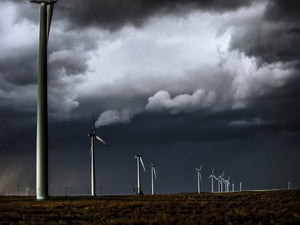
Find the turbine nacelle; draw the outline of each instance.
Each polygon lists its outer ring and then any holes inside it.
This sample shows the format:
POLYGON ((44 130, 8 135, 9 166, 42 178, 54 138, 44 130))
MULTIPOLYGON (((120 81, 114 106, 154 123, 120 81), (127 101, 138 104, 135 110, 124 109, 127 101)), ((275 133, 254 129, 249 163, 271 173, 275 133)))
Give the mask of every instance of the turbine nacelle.
POLYGON ((195 168, 197 173, 198 173, 198 175, 200 179, 200 181, 202 181, 201 172, 202 166, 204 165, 201 165, 200 168, 195 168))
POLYGON ((138 159, 140 162, 145 172, 146 172, 146 171, 142 158, 142 156, 139 152, 136 156, 135 154, 135 159, 138 159))
POLYGON ((56 3, 57 0, 30 0, 31 3, 35 3, 39 4, 44 3, 48 4, 52 4, 56 3))
POLYGON ((156 169, 155 168, 155 164, 151 163, 150 168, 152 169, 154 176, 155 180, 157 180, 156 169))
POLYGON ((88 134, 89 137, 94 138, 95 138, 100 141, 104 144, 106 144, 104 140, 99 137, 96 132, 95 123, 93 119, 92 127, 93 133, 88 134))
POLYGON ((202 164, 200 167, 201 168, 195 168, 198 173, 200 173, 203 166, 202 164))

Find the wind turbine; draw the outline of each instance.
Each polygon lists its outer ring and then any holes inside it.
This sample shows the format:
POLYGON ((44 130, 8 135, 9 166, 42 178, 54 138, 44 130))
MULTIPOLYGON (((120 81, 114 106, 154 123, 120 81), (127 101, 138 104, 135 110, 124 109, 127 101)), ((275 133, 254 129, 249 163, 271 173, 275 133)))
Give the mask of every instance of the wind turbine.
POLYGON ((212 193, 214 193, 214 189, 213 182, 214 179, 218 180, 216 176, 215 178, 214 172, 214 168, 212 168, 212 172, 210 176, 208 177, 211 179, 211 183, 212 193))
POLYGON ((240 193, 242 190, 242 182, 240 182, 240 193))
POLYGON ((25 187, 25 191, 24 192, 25 196, 29 196, 30 191, 30 187, 26 186, 28 187, 25 187))
POLYGON ((218 192, 221 192, 221 174, 220 174, 217 179, 218 183, 218 192))
POLYGON ((198 193, 200 193, 200 182, 202 181, 201 174, 201 170, 203 165, 201 165, 200 168, 195 168, 197 173, 198 181, 198 193))
POLYGON ((230 175, 227 180, 225 178, 224 180, 225 188, 225 192, 229 192, 230 179, 230 175))
POLYGON ((234 187, 234 183, 232 183, 232 192, 236 191, 235 190, 234 187))
POLYGON ((48 199, 48 116, 47 77, 47 50, 51 23, 54 5, 56 2, 56 0, 30 0, 31 3, 35 3, 40 4, 40 21, 39 44, 39 55, 38 78, 38 87, 37 110, 37 123, 36 146, 36 200, 44 200, 48 199))
POLYGON ((92 128, 92 133, 87 135, 91 138, 91 196, 95 196, 95 189, 96 191, 95 184, 95 167, 94 150, 94 146, 95 138, 100 141, 104 144, 105 144, 105 141, 98 136, 96 132, 95 123, 93 119, 92 128))
POLYGON ((135 154, 135 159, 137 159, 137 193, 138 195, 143 194, 141 190, 141 181, 140 166, 140 162, 142 166, 145 172, 146 172, 146 171, 142 158, 142 156, 139 152, 136 156, 135 154))
POLYGON ((225 179, 223 178, 224 174, 224 170, 221 175, 220 173, 220 175, 218 180, 219 182, 220 188, 219 192, 223 192, 223 184, 225 179))
POLYGON ((151 163, 150 167, 151 169, 151 177, 152 191, 152 195, 156 194, 155 193, 155 190, 154 179, 157 180, 157 177, 155 168, 155 164, 151 163))

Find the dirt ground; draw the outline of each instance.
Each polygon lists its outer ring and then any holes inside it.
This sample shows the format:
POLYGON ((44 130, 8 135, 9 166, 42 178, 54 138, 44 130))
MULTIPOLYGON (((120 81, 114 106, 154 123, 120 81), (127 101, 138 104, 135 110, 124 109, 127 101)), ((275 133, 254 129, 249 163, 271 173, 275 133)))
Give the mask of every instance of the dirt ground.
POLYGON ((93 198, 85 196, 61 197, 52 197, 46 201, 36 201, 34 197, 22 197, 4 196, 0 197, 0 224, 49 224, 53 225, 58 224, 101 224, 120 225, 133 224, 137 225, 148 224, 161 224, 165 225, 174 224, 186 224, 190 225, 197 224, 216 224, 225 225, 238 224, 236 225, 248 224, 265 225, 270 224, 291 225, 300 224, 300 218, 299 214, 300 208, 300 189, 294 190, 268 191, 223 193, 180 194, 160 195, 151 196, 151 195, 136 196, 132 195, 116 196, 100 196, 93 198))

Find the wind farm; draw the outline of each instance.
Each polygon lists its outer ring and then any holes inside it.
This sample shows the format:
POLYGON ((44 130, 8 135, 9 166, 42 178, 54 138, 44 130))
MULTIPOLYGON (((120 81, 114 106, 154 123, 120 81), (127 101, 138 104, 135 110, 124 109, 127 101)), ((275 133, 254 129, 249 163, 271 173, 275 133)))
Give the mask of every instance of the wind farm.
POLYGON ((0 224, 165 224, 283 224, 299 224, 299 175, 300 118, 299 95, 300 71, 299 0, 214 0, 155 1, 91 0, 1 0, 0 5, 0 213, 0 224))

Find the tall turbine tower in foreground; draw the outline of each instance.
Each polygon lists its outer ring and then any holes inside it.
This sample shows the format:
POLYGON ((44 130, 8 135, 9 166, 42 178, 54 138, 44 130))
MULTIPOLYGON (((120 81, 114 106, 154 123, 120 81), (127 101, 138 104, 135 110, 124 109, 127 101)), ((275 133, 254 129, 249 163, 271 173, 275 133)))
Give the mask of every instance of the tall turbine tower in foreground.
POLYGON ((151 170, 151 177, 152 191, 152 195, 156 194, 155 193, 155 191, 154 178, 156 181, 157 178, 156 173, 155 166, 152 162, 150 166, 151 170))
POLYGON ((201 174, 202 165, 201 164, 200 168, 195 168, 197 173, 198 181, 198 193, 200 193, 201 192, 200 187, 200 182, 202 181, 201 174))
POLYGON ((94 196, 95 196, 95 189, 96 191, 95 184, 95 167, 94 150, 94 144, 95 138, 100 141, 104 144, 105 144, 105 141, 100 138, 96 133, 95 123, 93 120, 92 129, 92 133, 87 135, 91 138, 91 170, 91 195, 94 196))
POLYGON ((140 165, 141 164, 145 172, 146 172, 146 171, 142 158, 142 156, 139 152, 136 156, 135 154, 135 159, 137 159, 137 193, 138 195, 143 194, 141 188, 141 180, 140 165))
POLYGON ((36 148, 36 196, 37 200, 44 200, 48 199, 48 118, 47 77, 47 46, 49 38, 50 27, 51 23, 53 10, 56 0, 30 0, 31 3, 36 3, 40 4, 40 22, 39 45, 39 55, 38 78, 38 89, 37 112, 37 125, 36 148), (49 4, 49 8, 47 12, 47 10, 49 4))

